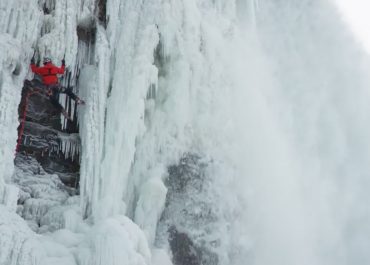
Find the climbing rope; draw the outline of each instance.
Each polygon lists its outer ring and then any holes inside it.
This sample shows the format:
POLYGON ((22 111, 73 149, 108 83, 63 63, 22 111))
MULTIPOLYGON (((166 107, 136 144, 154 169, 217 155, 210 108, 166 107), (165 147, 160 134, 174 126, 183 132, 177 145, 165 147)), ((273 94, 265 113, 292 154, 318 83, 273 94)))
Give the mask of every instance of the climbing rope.
POLYGON ((35 94, 39 94, 43 91, 40 89, 34 89, 33 91, 29 91, 26 96, 25 100, 25 104, 22 117, 20 130, 19 131, 17 143, 16 147, 16 151, 15 153, 17 154, 19 150, 21 143, 24 131, 26 118, 28 106, 28 101, 31 95, 35 94))

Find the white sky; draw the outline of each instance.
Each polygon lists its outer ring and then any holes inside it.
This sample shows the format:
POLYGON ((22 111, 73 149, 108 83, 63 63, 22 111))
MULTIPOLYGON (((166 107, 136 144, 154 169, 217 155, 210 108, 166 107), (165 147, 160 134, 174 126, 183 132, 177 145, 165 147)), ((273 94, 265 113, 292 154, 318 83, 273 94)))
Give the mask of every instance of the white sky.
POLYGON ((353 30, 354 33, 360 41, 365 47, 370 54, 370 0, 331 0, 336 3, 344 16, 344 20, 348 22, 353 30))

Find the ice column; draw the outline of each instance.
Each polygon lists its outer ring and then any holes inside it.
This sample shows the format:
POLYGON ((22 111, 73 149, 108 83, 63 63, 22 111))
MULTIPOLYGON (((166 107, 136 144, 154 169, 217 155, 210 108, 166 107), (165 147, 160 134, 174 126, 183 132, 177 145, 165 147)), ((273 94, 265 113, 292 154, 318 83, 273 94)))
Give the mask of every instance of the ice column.
POLYGON ((105 132, 105 126, 106 104, 110 75, 109 69, 110 55, 109 47, 105 31, 99 25, 96 35, 96 44, 95 57, 96 65, 85 66, 81 69, 80 84, 80 94, 82 98, 85 98, 88 103, 84 108, 81 108, 79 113, 81 142, 82 148, 81 170, 80 172, 81 176, 80 180, 82 209, 86 216, 90 215, 93 209, 97 204, 99 199, 101 180, 106 175, 101 173, 101 162, 103 158, 103 151, 105 132))
POLYGON ((97 80, 100 87, 90 88, 89 96, 93 101, 94 109, 86 110, 84 119, 88 119, 91 121, 82 126, 83 134, 89 135, 89 143, 82 141, 83 152, 88 151, 83 156, 81 176, 83 187, 83 203, 88 213, 92 212, 96 218, 104 217, 125 212, 125 195, 127 191, 127 182, 131 166, 134 161, 135 149, 135 138, 144 132, 144 124, 145 98, 150 84, 156 83, 157 69, 153 64, 153 54, 158 41, 158 34, 153 20, 143 18, 148 17, 153 7, 149 4, 131 0, 120 3, 110 1, 109 6, 116 4, 111 10, 119 13, 122 20, 112 21, 112 25, 107 28, 108 36, 106 41, 102 30, 98 30, 96 49, 99 60, 98 69, 89 69, 97 74, 97 80), (107 61, 107 39, 111 46, 112 62, 107 61), (105 114, 105 98, 108 91, 109 95, 106 104, 107 108, 105 114), (111 80, 111 88, 107 91, 109 75, 111 80), (84 125, 100 129, 88 128, 84 125), (91 147, 87 146, 96 143, 91 147))

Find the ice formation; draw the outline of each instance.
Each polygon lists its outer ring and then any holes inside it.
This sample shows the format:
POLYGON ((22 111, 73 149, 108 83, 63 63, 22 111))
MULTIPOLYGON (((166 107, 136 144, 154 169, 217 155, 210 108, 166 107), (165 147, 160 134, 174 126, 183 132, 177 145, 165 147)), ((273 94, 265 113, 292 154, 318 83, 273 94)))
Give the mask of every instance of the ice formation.
POLYGON ((71 158, 73 160, 80 155, 80 140, 77 134, 71 134, 67 136, 65 136, 60 134, 59 133, 58 138, 61 139, 59 146, 60 144, 60 149, 63 154, 65 154, 66 159, 67 158, 71 158))
POLYGON ((9 181, 11 177, 13 168, 13 159, 14 147, 11 143, 15 142, 17 137, 14 133, 18 125, 17 118, 17 108, 20 98, 20 90, 24 79, 27 73, 27 64, 25 61, 31 51, 31 45, 37 38, 37 33, 40 14, 35 1, 30 1, 30 5, 28 8, 28 3, 23 1, 19 4, 17 0, 10 3, 2 1, 0 4, 0 35, 1 33, 0 43, 2 52, 0 54, 0 93, 1 91, 0 104, 1 108, 0 115, 0 132, 2 136, 0 142, 1 149, 0 156, 0 190, 4 189, 4 180, 9 181))
POLYGON ((370 213, 367 209, 370 141, 368 57, 355 43, 332 4, 327 0, 289 0, 284 2, 269 0, 145 0, 15 0, 0 2, 0 205, 0 265, 140 265, 223 264, 288 265, 369 264, 370 213), (68 157, 81 159, 79 194, 75 189, 66 187, 55 174, 48 173, 32 158, 18 154, 17 169, 13 164, 20 93, 24 78, 33 78, 27 67, 34 49, 39 57, 50 56, 57 63, 65 56, 70 75, 61 82, 74 84, 75 92, 87 101, 86 106, 67 106, 73 115, 77 112, 80 134, 70 136, 62 135, 58 150, 68 157))

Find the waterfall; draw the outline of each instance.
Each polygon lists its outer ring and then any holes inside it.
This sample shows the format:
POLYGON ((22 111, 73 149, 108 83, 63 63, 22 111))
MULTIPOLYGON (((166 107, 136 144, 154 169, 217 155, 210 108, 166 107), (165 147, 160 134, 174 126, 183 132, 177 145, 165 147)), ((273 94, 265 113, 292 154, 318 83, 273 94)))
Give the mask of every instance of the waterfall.
POLYGON ((234 0, 111 0, 103 1, 81 0, 36 1, 16 0, 11 3, 0 3, 0 45, 6 52, 0 52, 0 130, 2 134, 0 158, 0 204, 0 222, 5 224, 0 230, 0 265, 82 264, 105 265, 190 264, 223 265, 368 264, 369 226, 370 213, 367 207, 370 165, 369 57, 356 41, 330 0, 234 0), (17 108, 23 79, 32 77, 27 67, 34 48, 42 55, 49 54, 55 61, 65 57, 70 75, 64 83, 71 82, 87 105, 70 108, 78 120, 79 135, 64 138, 59 148, 64 152, 81 156, 79 190, 66 189, 55 174, 48 173, 32 158, 22 156, 14 170, 13 162, 17 122, 17 108), (1 248, 8 238, 15 238, 11 246, 1 248))

